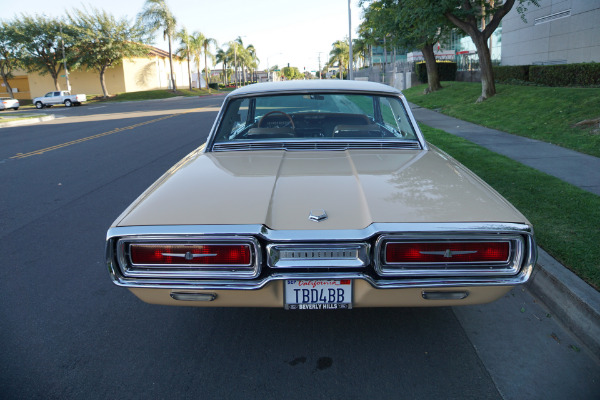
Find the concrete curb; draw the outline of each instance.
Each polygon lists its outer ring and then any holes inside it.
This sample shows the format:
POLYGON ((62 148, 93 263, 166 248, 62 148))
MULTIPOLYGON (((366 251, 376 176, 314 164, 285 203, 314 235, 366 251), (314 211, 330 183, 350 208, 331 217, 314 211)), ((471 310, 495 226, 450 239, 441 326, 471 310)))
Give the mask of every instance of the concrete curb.
MULTIPOLYGON (((550 310, 552 314, 600 360, 600 293, 586 283, 543 250, 539 248, 538 262, 530 280, 526 285, 529 291, 540 299, 550 310)), ((596 193, 591 187, 583 187, 572 181, 571 176, 564 176, 572 173, 556 160, 569 160, 578 171, 586 164, 578 156, 586 158, 591 157, 564 149, 543 160, 544 165, 560 166, 561 172, 527 164, 532 152, 511 154, 502 151, 502 146, 490 146, 490 142, 501 136, 501 143, 504 147, 512 143, 519 145, 524 142, 539 143, 545 147, 537 153, 548 151, 548 144, 516 136, 470 123, 409 103, 413 111, 420 112, 420 118, 415 118, 425 124, 464 138, 488 149, 563 180, 590 192, 596 193)), ((587 168, 597 179, 596 167, 587 168)), ((594 163, 598 162, 594 157, 594 163)))
POLYGON ((0 123, 0 128, 19 126, 24 125, 28 125, 36 123, 48 121, 52 120, 56 118, 55 115, 51 114, 53 115, 46 115, 41 117, 35 118, 28 118, 20 120, 0 123))
POLYGON ((538 261, 530 280, 526 285, 529 291, 540 299, 551 311, 554 317, 560 320, 585 346, 589 348, 596 357, 600 360, 600 293, 586 283, 539 247, 539 254, 538 261))

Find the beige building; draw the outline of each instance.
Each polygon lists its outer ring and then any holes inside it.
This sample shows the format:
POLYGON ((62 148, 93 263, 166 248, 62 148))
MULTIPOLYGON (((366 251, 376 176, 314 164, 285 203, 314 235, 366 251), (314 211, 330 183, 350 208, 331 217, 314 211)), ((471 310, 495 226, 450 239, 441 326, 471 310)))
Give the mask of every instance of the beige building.
MULTIPOLYGON (((112 94, 160 89, 171 89, 169 76, 170 72, 168 52, 152 47, 150 54, 147 58, 140 58, 124 59, 120 65, 109 69, 105 73, 105 80, 108 92, 112 94)), ((14 71, 14 78, 8 80, 16 99, 33 99, 55 89, 52 77, 48 74, 43 76, 38 73, 28 73, 21 71, 14 71)), ((92 70, 78 70, 69 72, 69 77, 72 93, 82 93, 88 95, 102 95, 99 72, 92 70)), ((173 72, 177 88, 189 88, 187 61, 173 56, 173 72)), ((63 72, 58 80, 61 89, 66 91, 66 79, 63 72)), ((5 84, 0 83, 0 97, 7 96, 5 84)))

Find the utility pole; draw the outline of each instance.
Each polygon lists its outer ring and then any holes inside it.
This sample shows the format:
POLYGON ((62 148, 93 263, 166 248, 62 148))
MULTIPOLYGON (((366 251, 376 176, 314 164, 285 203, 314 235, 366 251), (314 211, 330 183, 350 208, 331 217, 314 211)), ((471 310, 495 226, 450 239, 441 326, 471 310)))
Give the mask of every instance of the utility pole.
POLYGON ((349 63, 348 80, 353 80, 353 52, 352 41, 351 14, 351 0, 348 0, 348 8, 349 30, 349 63))
POLYGON ((62 51, 63 57, 64 66, 66 81, 67 87, 67 91, 70 92, 71 90, 71 86, 69 80, 69 73, 67 69, 66 57, 65 56, 64 42, 62 30, 62 24, 59 25, 59 26, 61 38, 62 51))
POLYGON ((322 76, 321 63, 321 56, 322 52, 318 52, 319 68, 318 73, 319 75, 319 79, 323 79, 322 78, 321 74, 322 76))

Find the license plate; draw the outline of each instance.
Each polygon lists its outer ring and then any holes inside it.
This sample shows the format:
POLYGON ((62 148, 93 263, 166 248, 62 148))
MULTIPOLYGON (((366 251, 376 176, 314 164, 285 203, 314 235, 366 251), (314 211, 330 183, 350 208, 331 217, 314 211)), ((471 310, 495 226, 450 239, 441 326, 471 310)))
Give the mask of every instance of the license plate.
POLYGON ((348 309, 352 308, 352 280, 286 280, 284 284, 285 286, 285 309, 296 310, 305 310, 338 309, 348 309))

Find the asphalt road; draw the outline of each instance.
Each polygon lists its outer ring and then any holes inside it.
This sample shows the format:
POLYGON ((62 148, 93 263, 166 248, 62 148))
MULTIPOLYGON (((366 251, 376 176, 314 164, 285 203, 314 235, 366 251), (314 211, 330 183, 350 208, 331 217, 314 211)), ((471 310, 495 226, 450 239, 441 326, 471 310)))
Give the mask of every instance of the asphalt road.
POLYGON ((208 97, 47 109, 42 112, 65 116, 47 123, 0 130, 0 399, 212 398, 305 399, 405 398, 410 399, 597 399, 600 395, 600 367, 536 299, 519 287, 494 304, 456 308, 359 309, 347 311, 294 312, 277 309, 210 309, 148 305, 111 283, 104 264, 104 241, 107 227, 129 203, 174 163, 204 142, 223 97, 208 97))

